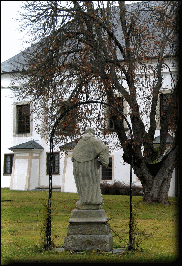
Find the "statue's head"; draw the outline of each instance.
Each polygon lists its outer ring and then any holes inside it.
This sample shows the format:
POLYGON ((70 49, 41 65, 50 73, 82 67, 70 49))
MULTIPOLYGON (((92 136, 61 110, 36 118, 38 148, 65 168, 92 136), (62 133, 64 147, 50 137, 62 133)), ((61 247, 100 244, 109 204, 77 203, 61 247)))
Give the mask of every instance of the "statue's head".
POLYGON ((95 130, 92 128, 88 127, 88 129, 87 127, 84 133, 86 133, 84 134, 89 133, 95 135, 95 130))

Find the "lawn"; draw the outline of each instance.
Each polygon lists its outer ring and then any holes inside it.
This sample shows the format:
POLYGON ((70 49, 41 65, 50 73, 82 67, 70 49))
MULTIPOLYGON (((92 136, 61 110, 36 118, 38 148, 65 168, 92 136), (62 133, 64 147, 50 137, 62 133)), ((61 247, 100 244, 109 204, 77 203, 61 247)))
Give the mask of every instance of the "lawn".
MULTIPOLYGON (((178 256, 178 205, 177 198, 169 198, 171 205, 167 206, 159 204, 147 204, 143 202, 141 196, 133 196, 133 207, 135 214, 135 235, 137 250, 118 254, 111 254, 100 252, 80 252, 82 253, 47 251, 42 250, 44 235, 45 207, 44 206, 47 202, 48 196, 48 192, 23 191, 11 191, 8 189, 1 189, 1 264, 5 264, 23 262, 43 263, 62 262, 101 262, 105 263, 114 262, 170 262, 176 260, 178 256)), ((104 208, 109 221, 113 236, 113 248, 127 247, 128 240, 129 208, 129 196, 113 195, 103 195, 104 201, 104 208)), ((71 210, 75 208, 78 195, 74 193, 68 193, 54 192, 52 198, 52 238, 53 242, 56 247, 63 247, 64 243, 64 238, 67 233, 68 219, 70 218, 71 210)))

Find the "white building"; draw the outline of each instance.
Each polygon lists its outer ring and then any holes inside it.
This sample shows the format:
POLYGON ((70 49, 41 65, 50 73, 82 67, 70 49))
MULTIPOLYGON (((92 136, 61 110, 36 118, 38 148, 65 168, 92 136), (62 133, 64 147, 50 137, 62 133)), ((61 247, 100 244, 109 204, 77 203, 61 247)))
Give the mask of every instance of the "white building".
MULTIPOLYGON (((49 144, 36 133, 34 120, 32 114, 29 116, 31 106, 31 102, 27 100, 22 102, 17 100, 10 87, 12 71, 5 68, 11 65, 12 61, 16 60, 16 56, 5 62, 6 67, 4 67, 4 63, 2 63, 1 84, 1 115, 2 113, 1 126, 2 130, 1 135, 2 144, 1 155, 2 162, 1 175, 1 187, 9 187, 10 189, 23 190, 29 190, 34 189, 37 187, 41 187, 48 186, 49 175, 48 174, 48 157, 50 149, 49 144), (24 123, 23 130, 21 123, 24 123), (25 117, 21 117, 23 113, 25 117)), ((76 192, 76 188, 72 171, 72 163, 71 161, 72 151, 68 151, 65 156, 61 156, 60 150, 54 150, 53 188, 61 188, 61 191, 68 192, 76 192)), ((112 152, 110 159, 110 172, 108 173, 108 181, 113 183, 116 179, 126 183, 129 183, 129 175, 130 165, 124 163, 122 157, 122 150, 112 152), (121 172, 123 176, 119 176, 121 172)), ((134 174, 133 182, 140 184, 140 183, 134 174)), ((101 172, 101 179, 105 180, 106 177, 102 177, 102 170, 101 172)))
MULTIPOLYGON (((49 172, 48 168, 49 162, 49 155, 50 147, 43 138, 35 131, 34 114, 30 114, 31 108, 31 100, 19 101, 15 96, 10 86, 12 79, 12 75, 14 71, 13 67, 14 63, 20 57, 21 53, 20 54, 6 61, 1 64, 1 126, 2 130, 1 135, 1 187, 7 187, 13 190, 32 190, 38 188, 48 187, 49 183, 49 172)), ((72 150, 69 150, 61 156, 60 148, 54 151, 53 180, 53 188, 61 190, 63 192, 77 192, 74 180, 71 158, 72 154, 72 150)), ((114 149, 110 155, 110 162, 108 170, 100 169, 100 174, 101 182, 106 181, 110 183, 116 181, 120 181, 124 183, 129 183, 130 165, 124 163, 122 156, 124 150, 120 149, 116 151, 114 149)), ((161 94, 169 93, 171 88, 171 76, 167 68, 163 70, 163 86, 161 89, 161 94)), ((169 196, 175 196, 175 170, 174 170, 169 191, 169 196)), ((177 73, 177 69, 174 58, 166 59, 173 74, 177 73)), ((142 186, 139 180, 133 173, 133 183, 138 186, 142 186)), ((156 137, 158 137, 155 142, 156 146, 160 133, 160 123, 156 132, 156 137)))
MULTIPOLYGON (((30 98, 23 101, 17 99, 10 86, 12 79, 14 73, 19 71, 19 67, 18 62, 22 62, 23 59, 22 52, 1 64, 1 126, 2 130, 1 135, 1 186, 16 190, 32 190, 36 188, 48 187, 49 183, 49 154, 50 148, 45 139, 41 138, 35 129, 35 114, 31 112, 32 104, 30 98)), ((53 168, 53 188, 59 189, 63 192, 76 192, 76 186, 74 181, 71 157, 73 152, 69 150, 62 155, 60 148, 54 149, 53 168)), ((124 183, 129 183, 130 165, 124 163, 123 156, 123 150, 121 148, 117 150, 112 149, 110 156, 110 163, 108 169, 100 168, 100 174, 101 182, 106 181, 111 183, 115 181, 120 181, 124 183)), ((155 133, 155 138, 154 145, 158 144, 160 133, 160 117, 161 99, 166 97, 161 97, 160 95, 168 95, 171 91, 174 84, 174 80, 178 72, 177 61, 175 57, 165 57, 165 63, 169 66, 162 69, 163 81, 159 96, 157 110, 157 129, 155 133)), ((138 86, 139 90, 137 93, 139 97, 141 92, 140 87, 145 86, 146 81, 145 76, 141 69, 138 69, 138 86)), ((169 196, 175 196, 175 191, 177 187, 175 179, 176 174, 174 170, 169 191, 169 196)), ((133 173, 133 183, 138 186, 142 186, 139 180, 133 173)), ((116 36, 121 39, 121 31, 118 27, 116 30, 116 36)), ((156 5, 156 1, 141 1, 151 5, 156 5)), ((157 64, 156 59, 151 59, 150 65, 153 66, 157 64)), ((142 117, 146 127, 148 119, 147 115, 142 117)), ((124 109, 127 109, 127 103, 123 102, 124 109)), ((146 75, 151 75, 151 81, 153 74, 148 71, 146 75)), ((147 96, 147 91, 143 90, 146 98, 147 96)), ((142 112, 143 105, 139 104, 142 112)), ((127 87, 123 79, 123 86, 127 87)), ((140 102, 140 97, 137 98, 138 101, 140 102)), ((117 95, 119 98, 123 95, 117 95)), ((20 86, 20 84, 15 85, 20 86)))

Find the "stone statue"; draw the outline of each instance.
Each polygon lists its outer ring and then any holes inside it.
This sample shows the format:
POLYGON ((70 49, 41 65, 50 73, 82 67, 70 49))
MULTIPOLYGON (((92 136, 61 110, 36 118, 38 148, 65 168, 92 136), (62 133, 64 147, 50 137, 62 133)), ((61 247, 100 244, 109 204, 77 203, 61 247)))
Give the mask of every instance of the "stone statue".
POLYGON ((79 141, 74 150, 72 158, 73 164, 73 171, 80 201, 77 202, 77 208, 72 210, 70 219, 68 220, 69 224, 67 230, 67 235, 64 241, 64 250, 68 251, 72 250, 77 251, 90 250, 111 251, 113 246, 113 239, 105 212, 102 206, 103 201, 100 188, 100 181, 99 172, 100 164, 108 167, 109 161, 109 152, 108 147, 94 136, 95 132, 92 128, 87 128, 83 136, 79 141))
POLYGON ((107 146, 101 141, 94 137, 95 131, 91 128, 87 128, 83 136, 79 141, 74 149, 72 158, 73 164, 73 172, 76 184, 79 197, 79 201, 77 203, 77 209, 101 209, 103 201, 100 188, 100 184, 99 169, 101 164, 107 167, 109 163, 109 150, 107 146))

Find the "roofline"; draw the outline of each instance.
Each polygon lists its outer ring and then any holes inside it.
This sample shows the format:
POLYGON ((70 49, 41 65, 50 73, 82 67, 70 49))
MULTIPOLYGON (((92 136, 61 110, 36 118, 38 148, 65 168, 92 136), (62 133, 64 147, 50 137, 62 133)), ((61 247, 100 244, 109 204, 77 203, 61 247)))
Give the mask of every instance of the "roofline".
POLYGON ((6 71, 2 71, 1 74, 1 75, 6 74, 18 73, 22 72, 17 70, 15 71, 10 71, 12 72, 8 71, 10 72, 6 71))
MULTIPOLYGON (((1 75, 6 74, 12 74, 23 73, 23 72, 26 74, 26 70, 25 73, 24 71, 20 70, 22 71, 18 70, 14 70, 16 71, 8 71, 10 72, 6 71, 1 71, 1 75)), ((168 54, 163 57, 165 59, 170 58, 174 58, 179 56, 177 54, 173 55, 168 54)), ((158 59, 158 56, 153 56, 155 57, 149 57, 145 60, 148 61, 146 60, 158 59)), ((122 63, 126 61, 123 60, 118 60, 118 62, 122 63)))
POLYGON ((7 148, 10 150, 14 152, 14 151, 18 152, 16 151, 25 152, 25 150, 28 151, 35 151, 33 152, 38 151, 39 151, 39 152, 45 149, 41 148, 39 149, 31 148, 7 148))

